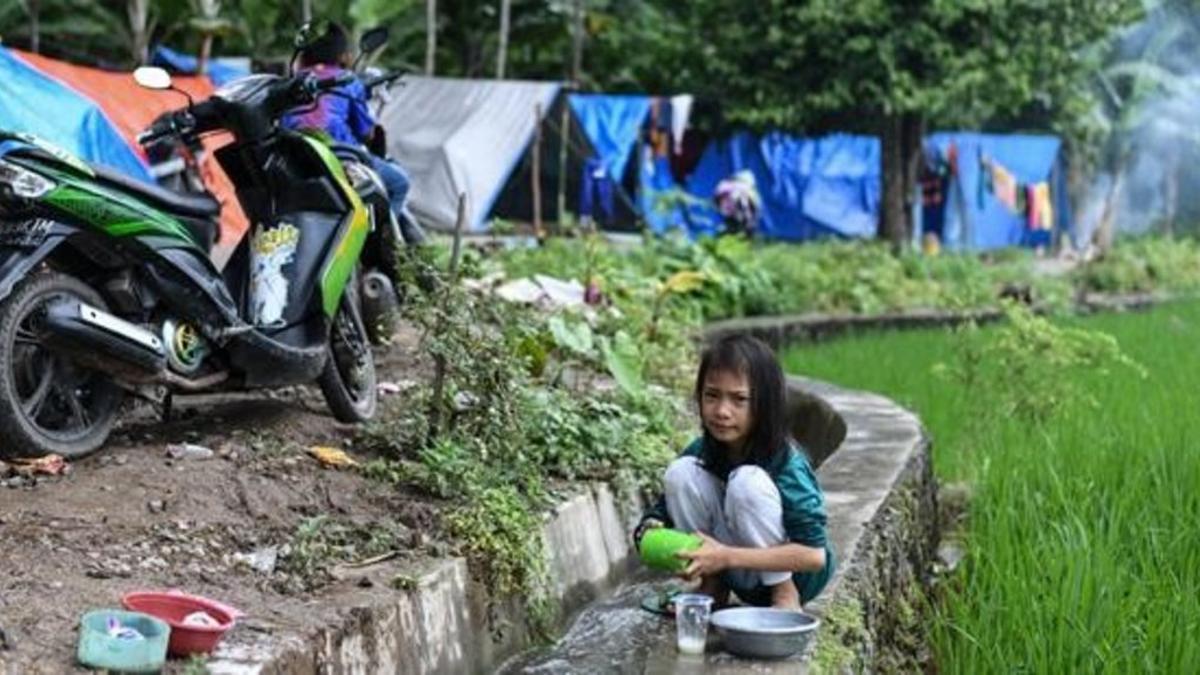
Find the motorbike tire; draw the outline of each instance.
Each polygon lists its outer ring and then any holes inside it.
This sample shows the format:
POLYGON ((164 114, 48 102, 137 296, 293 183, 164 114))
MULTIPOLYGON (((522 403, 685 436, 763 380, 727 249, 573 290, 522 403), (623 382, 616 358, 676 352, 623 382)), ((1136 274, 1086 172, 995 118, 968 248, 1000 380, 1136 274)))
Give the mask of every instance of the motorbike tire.
POLYGON ((26 457, 56 454, 72 461, 100 449, 107 439, 118 415, 124 392, 109 376, 77 365, 67 358, 42 348, 28 322, 38 320, 37 314, 54 297, 71 296, 104 311, 108 307, 98 292, 74 277, 54 272, 42 272, 30 276, 20 283, 0 305, 0 455, 26 457), (78 422, 78 428, 52 429, 41 421, 48 417, 50 421, 78 422), (28 390, 32 384, 33 391, 27 397, 22 389, 28 390))
POLYGON ((371 345, 361 316, 357 294, 357 278, 356 274, 346 288, 331 328, 326 364, 317 381, 327 403, 336 420, 345 423, 359 423, 372 419, 377 407, 377 377, 371 345))

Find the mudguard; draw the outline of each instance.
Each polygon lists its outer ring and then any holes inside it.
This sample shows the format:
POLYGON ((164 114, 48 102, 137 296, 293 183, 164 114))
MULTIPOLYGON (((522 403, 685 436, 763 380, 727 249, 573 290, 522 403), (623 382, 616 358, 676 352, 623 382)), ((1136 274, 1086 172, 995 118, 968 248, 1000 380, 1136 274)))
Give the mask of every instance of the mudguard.
POLYGON ((17 284, 54 252, 76 229, 53 221, 36 219, 14 223, 2 223, 0 234, 0 301, 6 300, 17 284))

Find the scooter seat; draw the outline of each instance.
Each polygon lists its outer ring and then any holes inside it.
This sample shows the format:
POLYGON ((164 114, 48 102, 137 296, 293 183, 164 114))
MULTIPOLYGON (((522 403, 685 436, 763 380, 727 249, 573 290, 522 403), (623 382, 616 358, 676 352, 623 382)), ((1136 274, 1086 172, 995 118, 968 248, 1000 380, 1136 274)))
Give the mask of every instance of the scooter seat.
POLYGON ((151 205, 176 215, 194 218, 211 218, 220 214, 221 204, 209 194, 181 193, 140 181, 131 177, 101 166, 91 165, 97 176, 103 182, 135 196, 151 205))

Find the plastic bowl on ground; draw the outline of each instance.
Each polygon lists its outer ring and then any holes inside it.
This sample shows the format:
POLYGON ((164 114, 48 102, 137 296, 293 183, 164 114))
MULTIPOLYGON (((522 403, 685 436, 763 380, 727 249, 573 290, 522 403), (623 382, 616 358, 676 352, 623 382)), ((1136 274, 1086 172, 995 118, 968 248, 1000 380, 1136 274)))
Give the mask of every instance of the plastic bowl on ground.
POLYGON ((139 673, 159 672, 165 663, 171 629, 164 621, 144 613, 114 609, 101 609, 87 612, 81 619, 77 657, 81 664, 97 669, 139 673), (140 639, 131 639, 112 635, 109 630, 109 621, 114 619, 125 629, 132 629, 141 635, 140 639))
POLYGON ((210 654, 225 634, 243 614, 234 608, 214 600, 177 591, 139 591, 125 594, 122 598, 122 605, 128 609, 155 617, 167 623, 171 627, 168 649, 169 655, 181 657, 196 654, 210 654), (201 611, 213 619, 212 625, 201 625, 194 623, 185 623, 186 617, 201 611))
POLYGON ((815 634, 820 623, 819 619, 801 611, 754 607, 738 607, 717 611, 711 616, 710 624, 721 638, 724 649, 738 656, 762 659, 781 659, 803 651, 815 634))

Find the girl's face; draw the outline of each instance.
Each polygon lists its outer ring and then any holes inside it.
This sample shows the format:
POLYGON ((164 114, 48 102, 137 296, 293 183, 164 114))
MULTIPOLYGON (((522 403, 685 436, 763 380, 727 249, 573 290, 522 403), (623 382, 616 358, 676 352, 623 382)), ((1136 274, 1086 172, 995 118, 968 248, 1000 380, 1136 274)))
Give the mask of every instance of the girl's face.
POLYGON ((736 450, 741 450, 752 429, 751 400, 752 392, 746 375, 740 372, 725 370, 714 370, 706 373, 702 388, 700 405, 702 422, 706 430, 717 440, 736 450))

